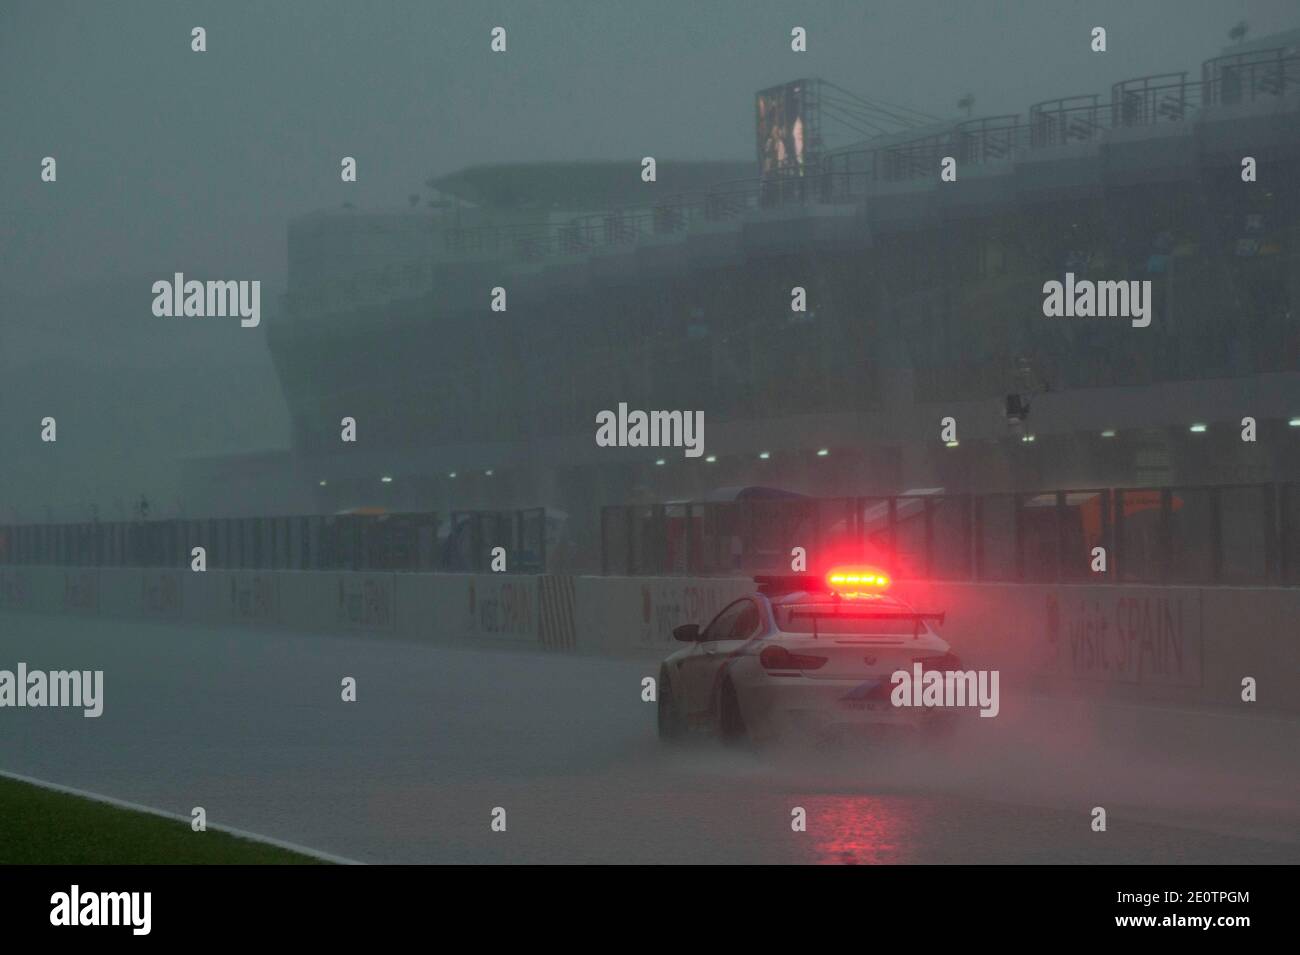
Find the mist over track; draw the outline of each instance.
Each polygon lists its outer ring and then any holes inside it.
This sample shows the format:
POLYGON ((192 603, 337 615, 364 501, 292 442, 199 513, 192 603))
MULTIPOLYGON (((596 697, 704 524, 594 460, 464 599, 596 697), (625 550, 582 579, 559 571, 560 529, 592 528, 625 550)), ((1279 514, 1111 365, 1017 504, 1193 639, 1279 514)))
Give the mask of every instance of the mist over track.
POLYGON ((394 640, 41 615, 0 614, 0 667, 104 669, 105 713, 86 720, 79 710, 0 709, 0 768, 179 813, 203 805, 212 821, 368 862, 1121 862, 1300 862, 1300 720, 1280 717, 1244 717, 1220 711, 1005 696, 998 719, 973 719, 951 746, 924 750, 902 745, 816 747, 802 744, 753 754, 701 743, 665 752, 656 740, 653 705, 641 701, 640 680, 657 672, 656 661, 405 643, 394 640), (789 814, 796 805, 808 810, 808 832, 792 833, 789 814), (1089 830, 1094 805, 1108 809, 1108 832, 1089 830), (340 680, 356 677, 358 702, 340 702, 340 680), (490 831, 491 810, 507 809, 507 832, 490 831))

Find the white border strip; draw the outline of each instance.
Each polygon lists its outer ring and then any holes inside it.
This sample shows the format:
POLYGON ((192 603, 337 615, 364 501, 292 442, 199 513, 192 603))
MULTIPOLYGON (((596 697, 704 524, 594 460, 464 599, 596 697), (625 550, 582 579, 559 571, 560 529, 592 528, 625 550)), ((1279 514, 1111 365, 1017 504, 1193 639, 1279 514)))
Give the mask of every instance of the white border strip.
MULTIPOLYGON (((128 810, 134 811, 188 824, 192 823, 191 817, 99 794, 0 769, 0 777, 128 810)), ((228 826, 208 823, 208 828, 240 838, 269 845, 331 863, 343 865, 363 865, 364 863, 252 832, 228 826)))

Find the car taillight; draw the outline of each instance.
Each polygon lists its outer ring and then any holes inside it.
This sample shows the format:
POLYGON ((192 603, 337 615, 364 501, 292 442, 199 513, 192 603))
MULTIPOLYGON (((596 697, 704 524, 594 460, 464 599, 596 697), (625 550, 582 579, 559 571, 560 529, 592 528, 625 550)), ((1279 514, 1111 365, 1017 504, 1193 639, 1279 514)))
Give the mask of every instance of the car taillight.
POLYGON ((793 654, 784 647, 777 644, 767 645, 759 654, 760 662, 765 669, 774 670, 797 670, 818 669, 827 662, 827 657, 803 654, 793 654))
POLYGON ((954 654, 950 652, 935 656, 914 658, 914 662, 922 665, 923 670, 953 671, 962 669, 961 660, 954 654))

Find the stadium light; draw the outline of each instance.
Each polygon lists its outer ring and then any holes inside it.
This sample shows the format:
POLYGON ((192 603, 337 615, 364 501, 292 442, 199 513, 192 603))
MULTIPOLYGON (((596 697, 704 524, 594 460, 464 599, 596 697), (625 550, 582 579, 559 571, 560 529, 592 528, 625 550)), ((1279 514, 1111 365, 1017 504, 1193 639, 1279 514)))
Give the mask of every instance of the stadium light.
POLYGON ((319 487, 323 487, 327 486, 327 481, 323 479, 319 481, 319 487))
POLYGON ((760 452, 758 456, 760 460, 766 460, 770 459, 770 452, 764 451, 760 452))
POLYGON ((717 459, 716 455, 708 455, 705 459, 706 463, 716 463, 717 459))
POLYGON ((825 457, 829 455, 829 449, 825 448, 820 448, 816 453, 818 457, 825 457))
POLYGON ((666 460, 664 458, 660 458, 655 461, 655 466, 663 466, 666 464, 666 460))
POLYGON ((1300 416, 1295 418, 1291 418, 1288 422, 1288 426, 1295 428, 1300 428, 1300 416))
POLYGON ((458 476, 456 471, 451 471, 453 472, 449 472, 448 477, 450 479, 454 479, 458 476))
POLYGON ((381 477, 381 483, 389 484, 393 482, 393 478, 389 475, 385 475, 381 477))
POLYGON ((1200 423, 1195 423, 1190 426, 1189 431, 1193 433, 1205 433, 1207 430, 1207 425, 1200 423))
POLYGON ((1112 429, 1106 429, 1101 432, 1100 435, 1103 438, 1112 438, 1116 436, 1116 431, 1112 429))
POLYGON ((486 477, 491 477, 495 474, 493 469, 488 469, 484 472, 486 477))
POLYGON ((1022 443, 1033 443, 1035 440, 1035 436, 1032 434, 1026 434, 1021 436, 1022 443))
POLYGON ((945 446, 949 448, 954 448, 959 447, 959 441, 955 440, 945 442, 945 446))

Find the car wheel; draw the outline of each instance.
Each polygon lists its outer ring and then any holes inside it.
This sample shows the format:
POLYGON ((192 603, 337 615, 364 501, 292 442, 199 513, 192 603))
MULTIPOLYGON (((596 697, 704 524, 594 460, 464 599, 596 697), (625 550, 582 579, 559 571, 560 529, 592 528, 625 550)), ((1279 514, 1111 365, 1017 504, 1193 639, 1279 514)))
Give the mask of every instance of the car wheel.
POLYGON ((723 684, 719 692, 718 715, 718 731, 720 739, 729 746, 748 742, 748 732, 746 728, 735 688, 728 678, 723 684))
POLYGON ((657 709, 657 725, 659 738, 662 742, 673 743, 680 741, 683 735, 683 729, 667 669, 661 667, 658 684, 657 709))

